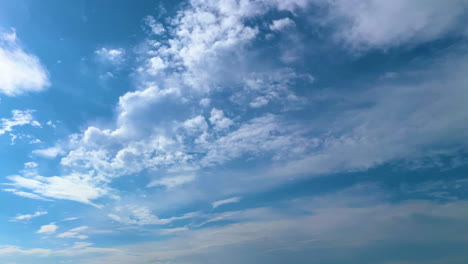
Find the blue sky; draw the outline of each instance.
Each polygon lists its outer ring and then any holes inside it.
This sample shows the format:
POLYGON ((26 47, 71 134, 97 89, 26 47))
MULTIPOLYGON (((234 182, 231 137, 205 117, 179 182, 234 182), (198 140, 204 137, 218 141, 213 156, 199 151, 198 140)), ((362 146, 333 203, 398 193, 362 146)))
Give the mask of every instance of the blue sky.
POLYGON ((466 0, 264 0, 118 1, 0 0, 0 262, 9 264, 52 263, 132 263, 136 264, 261 263, 353 263, 386 264, 467 263, 468 184, 468 28, 466 0))

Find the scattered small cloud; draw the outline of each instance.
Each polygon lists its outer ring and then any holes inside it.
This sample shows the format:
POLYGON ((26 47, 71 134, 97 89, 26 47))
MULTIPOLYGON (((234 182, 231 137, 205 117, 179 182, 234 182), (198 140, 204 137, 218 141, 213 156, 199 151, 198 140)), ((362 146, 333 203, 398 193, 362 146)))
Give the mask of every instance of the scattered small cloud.
POLYGON ((70 218, 66 218, 61 221, 71 221, 79 219, 79 217, 68 217, 70 218))
POLYGON ((2 135, 6 133, 7 132, 12 132, 15 127, 29 125, 35 127, 41 127, 41 124, 37 121, 34 118, 32 114, 36 111, 34 110, 12 110, 11 115, 12 113, 12 118, 1 118, 0 121, 0 135, 2 135))
POLYGON ((39 230, 35 233, 44 234, 54 234, 57 230, 59 227, 54 223, 49 223, 51 224, 41 226, 39 230))
POLYGON ((59 155, 63 154, 63 150, 59 147, 51 147, 49 148, 33 150, 32 153, 35 155, 45 158, 53 159, 59 155))
POLYGON ((125 57, 125 50, 121 48, 114 49, 110 48, 110 49, 104 47, 95 51, 95 53, 101 61, 117 65, 120 64, 124 61, 125 57))
POLYGON ((270 30, 275 31, 282 31, 291 28, 295 27, 295 22, 291 19, 287 17, 286 18, 278 19, 279 20, 274 20, 270 26, 269 25, 270 30))
POLYGON ((11 221, 28 221, 32 219, 33 218, 39 217, 40 216, 45 215, 48 213, 45 211, 38 211, 32 214, 29 214, 19 215, 11 219, 11 221))
POLYGON ((163 186, 167 188, 174 188, 181 185, 194 181, 196 177, 194 174, 190 174, 186 175, 182 175, 165 177, 151 182, 147 187, 163 186))
POLYGON ((55 237, 60 238, 74 238, 83 240, 88 238, 88 236, 86 235, 81 234, 81 233, 89 228, 88 226, 82 226, 80 227, 74 228, 62 233, 59 234, 55 237))
POLYGON ((220 206, 228 204, 237 203, 241 201, 241 197, 234 197, 226 199, 222 200, 219 200, 212 203, 213 210, 215 208, 221 207, 220 206))

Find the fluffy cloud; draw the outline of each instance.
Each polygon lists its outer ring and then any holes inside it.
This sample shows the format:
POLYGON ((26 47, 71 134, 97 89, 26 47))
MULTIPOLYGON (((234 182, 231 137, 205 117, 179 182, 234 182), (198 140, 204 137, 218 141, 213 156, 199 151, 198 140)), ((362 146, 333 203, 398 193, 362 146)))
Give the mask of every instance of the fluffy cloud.
POLYGON ((233 123, 233 121, 225 116, 223 111, 215 108, 213 108, 211 112, 211 115, 209 119, 210 123, 213 125, 216 130, 221 130, 229 128, 233 123))
MULTIPOLYGON (((171 19, 164 37, 148 40, 148 49, 141 55, 140 82, 136 89, 121 96, 116 109, 116 121, 106 128, 90 126, 81 133, 73 134, 60 148, 64 155, 60 162, 66 174, 53 177, 16 175, 8 178, 14 187, 7 190, 19 195, 45 199, 66 199, 95 205, 93 201, 114 193, 108 186, 116 177, 149 175, 147 187, 162 186, 172 189, 185 187, 196 182, 201 171, 241 158, 245 160, 257 159, 268 163, 262 173, 283 180, 296 175, 316 175, 337 172, 363 170, 392 161, 432 154, 424 151, 430 144, 433 151, 447 151, 463 140, 466 129, 458 120, 466 119, 464 111, 455 111, 455 105, 464 110, 461 99, 453 100, 456 93, 462 99, 465 93, 463 86, 464 78, 459 72, 441 72, 435 67, 422 77, 419 85, 404 85, 405 80, 390 87, 377 86, 373 89, 361 89, 356 95, 345 98, 330 98, 333 115, 315 119, 315 114, 307 122, 289 119, 288 111, 306 108, 310 101, 295 94, 290 88, 298 84, 309 85, 315 80, 310 74, 297 72, 293 67, 248 67, 248 63, 243 64, 249 51, 246 47, 259 37, 261 25, 254 23, 256 17, 263 16, 268 10, 277 9, 292 11, 296 8, 308 5, 309 1, 266 2, 246 1, 199 1, 193 0, 171 19), (368 108, 344 109, 338 104, 343 101, 368 108), (445 80, 439 83, 425 77, 438 74, 445 80), (231 61, 246 66, 233 73, 231 61), (279 110, 276 114, 268 113, 269 107, 275 105, 279 110), (429 120, 438 120, 438 125, 422 125, 429 120), (446 133, 455 136, 452 140, 438 136, 446 133), (198 107, 202 99, 204 106, 212 105, 209 109, 198 107), (230 100, 221 100, 219 92, 230 100), (450 85, 443 91, 444 83, 450 85)), ((269 24, 276 28, 292 22, 284 18, 269 24)), ((52 157, 59 153, 56 148, 39 150, 52 157)), ((335 1, 329 11, 336 13, 341 2, 335 1)), ((246 181, 257 176, 244 176, 246 181)), ((104 54, 110 50, 104 49, 100 53, 104 54)))
POLYGON ((52 234, 56 232, 58 228, 58 226, 54 223, 49 223, 51 224, 41 226, 37 233, 42 234, 52 234))
MULTIPOLYGON (((262 15, 279 5, 275 2, 196 1, 190 3, 171 19, 168 30, 161 31, 154 18, 149 17, 144 21, 152 30, 152 34, 165 34, 165 38, 148 41, 150 47, 142 57, 143 65, 137 70, 141 75, 141 85, 137 90, 124 94, 119 100, 115 125, 112 129, 101 129, 97 127, 88 127, 84 132, 70 136, 69 142, 51 148, 34 150, 32 154, 52 158, 64 153, 60 163, 70 174, 52 177, 15 175, 8 178, 14 187, 10 191, 24 196, 73 200, 91 204, 93 200, 110 194, 107 184, 114 178, 144 172, 160 175, 157 179, 153 178, 148 186, 177 187, 193 181, 199 168, 219 164, 239 157, 243 154, 257 156, 259 151, 250 147, 250 136, 257 135, 256 143, 260 145, 260 151, 278 152, 275 158, 279 158, 289 138, 272 123, 256 132, 254 126, 240 124, 239 131, 235 132, 237 124, 227 116, 223 110, 213 107, 210 113, 190 116, 164 111, 172 107, 188 107, 187 101, 193 94, 193 100, 200 102, 201 97, 208 98, 202 94, 218 90, 222 83, 216 80, 241 86, 247 97, 236 93, 232 98, 238 105, 243 100, 252 101, 252 107, 260 107, 270 102, 279 101, 283 98, 297 102, 297 98, 288 88, 297 79, 303 79, 302 75, 296 73, 291 69, 278 69, 261 72, 246 70, 229 80, 215 73, 219 69, 225 73, 231 72, 232 65, 224 65, 229 56, 235 55, 235 63, 243 61, 244 47, 256 39, 261 25, 248 25, 247 20, 262 15), (278 135, 267 135, 274 130, 278 135)), ((124 50, 102 48, 96 51, 97 56, 111 63, 119 63, 123 59, 124 50)), ((306 140, 298 137, 297 142, 306 140)), ((263 120, 258 118, 251 122, 263 120)))
POLYGON ((15 96, 30 92, 36 92, 44 90, 50 85, 47 71, 40 61, 37 57, 25 51, 20 45, 19 45, 15 30, 11 32, 4 32, 0 31, 0 71, 2 74, 0 77, 0 93, 10 96, 15 96))
POLYGON ((282 31, 284 30, 295 26, 295 22, 292 19, 288 18, 281 18, 283 19, 274 20, 270 26, 269 25, 270 30, 275 31, 282 31))

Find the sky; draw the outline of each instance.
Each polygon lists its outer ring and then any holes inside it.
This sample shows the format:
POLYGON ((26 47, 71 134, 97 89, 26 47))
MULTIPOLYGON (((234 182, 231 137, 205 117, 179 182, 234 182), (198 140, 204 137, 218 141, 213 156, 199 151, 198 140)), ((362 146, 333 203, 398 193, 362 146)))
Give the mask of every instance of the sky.
POLYGON ((11 264, 79 263, 148 264, 283 264, 330 264, 345 263, 368 264, 464 264, 468 258, 468 27, 468 0, 187 0, 183 1, 75 0, 0 0, 0 263, 11 264))

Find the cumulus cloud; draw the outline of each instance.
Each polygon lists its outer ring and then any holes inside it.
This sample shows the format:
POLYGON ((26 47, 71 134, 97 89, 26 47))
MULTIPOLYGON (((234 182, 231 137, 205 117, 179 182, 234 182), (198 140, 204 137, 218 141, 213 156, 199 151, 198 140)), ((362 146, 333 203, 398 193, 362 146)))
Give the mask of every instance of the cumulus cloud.
POLYGON ((211 112, 211 115, 209 119, 211 124, 213 125, 216 130, 220 130, 229 128, 233 123, 233 121, 225 116, 223 111, 215 108, 213 108, 211 112))
POLYGON ((0 93, 10 96, 15 96, 31 92, 38 92, 47 88, 50 84, 47 71, 38 58, 34 55, 29 53, 22 48, 16 35, 15 29, 10 32, 6 32, 0 31, 0 71, 2 74, 0 77, 0 93))
POLYGON ((42 234, 52 234, 56 232, 59 227, 54 223, 49 223, 51 224, 41 226, 37 233, 42 234))
MULTIPOLYGON (((285 179, 292 175, 315 175, 341 171, 364 170, 390 161, 423 155, 422 149, 431 143, 430 138, 445 141, 438 136, 450 130, 457 135, 449 145, 454 146, 455 138, 464 140, 465 127, 454 121, 466 118, 463 111, 454 113, 450 104, 464 109, 459 101, 449 103, 455 94, 464 95, 463 77, 446 77, 450 92, 442 94, 441 83, 424 82, 420 85, 396 85, 387 89, 379 86, 351 98, 361 101, 355 104, 370 106, 362 111, 354 110, 352 116, 337 107, 330 122, 311 121, 315 124, 305 124, 301 121, 289 120, 287 112, 286 102, 300 108, 308 101, 295 94, 290 88, 298 83, 310 86, 314 79, 310 74, 299 73, 292 67, 240 68, 239 73, 232 74, 233 64, 244 61, 249 51, 245 48, 257 38, 261 31, 253 18, 265 15, 271 8, 291 11, 296 8, 308 5, 308 1, 265 2, 249 1, 199 1, 193 0, 170 20, 168 31, 160 32, 166 36, 157 40, 148 40, 149 50, 141 57, 141 83, 136 89, 121 96, 116 107, 116 121, 106 128, 91 126, 72 136, 63 145, 63 157, 60 162, 67 174, 53 177, 16 175, 8 178, 14 187, 7 190, 20 195, 48 199, 66 199, 91 204, 94 200, 113 194, 108 184, 118 177, 146 173, 157 176, 147 186, 164 186, 168 188, 191 184, 200 178, 194 178, 201 169, 214 167, 240 158, 247 160, 258 158, 273 164, 266 171, 269 176, 285 179), (433 113, 441 126, 412 126, 428 119, 426 113, 433 113), (266 105, 274 105, 281 109, 278 114, 269 114, 266 105), (218 92, 229 96, 229 100, 222 100, 214 96, 218 92), (425 98, 425 107, 420 107, 419 101, 409 98, 425 98), (153 76, 164 73, 164 79, 153 76), (218 74, 220 69, 231 74, 218 74), (183 109, 180 111, 166 111, 173 108, 183 109), (199 109, 199 104, 211 107, 199 109), (394 131, 395 127, 400 127, 399 134, 394 131)), ((56 148, 34 151, 53 158, 61 153, 56 148)), ((291 22, 283 18, 271 24, 277 29, 291 22)), ((101 49, 98 53, 109 53, 109 49, 101 49)), ((447 148, 434 146, 434 151, 447 148)), ((118 57, 124 53, 111 52, 118 57)), ((328 11, 336 12, 335 6, 328 11)))
MULTIPOLYGON (((145 22, 155 34, 165 34, 164 38, 148 39, 149 50, 140 58, 142 65, 136 70, 141 76, 141 86, 121 96, 116 109, 117 115, 113 129, 103 129, 92 126, 79 133, 70 136, 70 140, 50 148, 33 150, 33 154, 48 158, 64 155, 60 163, 68 173, 62 176, 16 175, 8 178, 14 188, 9 188, 10 192, 40 199, 65 199, 92 204, 92 200, 111 194, 107 184, 114 178, 146 171, 157 171, 165 176, 152 180, 148 186, 164 186, 170 188, 194 181, 197 169, 238 158, 242 154, 256 156, 260 152, 248 146, 248 137, 254 134, 260 137, 254 142, 261 145, 261 151, 274 152, 284 147, 280 141, 286 142, 289 138, 279 131, 277 135, 267 135, 263 127, 257 132, 245 131, 246 125, 241 124, 238 133, 230 131, 238 126, 224 111, 213 106, 209 114, 203 113, 191 116, 164 111, 170 107, 188 107, 187 98, 191 98, 205 106, 211 105, 208 93, 225 87, 224 82, 236 84, 249 96, 243 97, 237 94, 232 99, 239 104, 244 100, 249 102, 253 100, 252 107, 260 107, 270 102, 277 102, 284 98, 297 102, 297 98, 288 87, 303 76, 290 69, 277 69, 259 73, 246 70, 228 80, 225 74, 217 75, 218 69, 226 73, 231 72, 232 66, 225 64, 230 56, 235 56, 232 61, 236 63, 244 61, 245 47, 257 38, 260 24, 248 24, 251 18, 264 15, 270 10, 291 8, 297 4, 280 7, 277 2, 192 1, 165 24, 169 28, 163 32, 152 17, 146 17, 145 22), (240 144, 228 150, 235 142, 240 144), (160 74, 166 78, 154 78, 160 74)), ((111 49, 103 47, 95 51, 99 58, 113 64, 123 61, 125 51, 121 49, 111 49)))
POLYGON ((283 18, 281 19, 280 19, 272 21, 272 24, 269 26, 270 30, 275 31, 282 31, 284 30, 295 26, 295 22, 292 19, 288 18, 283 18))

